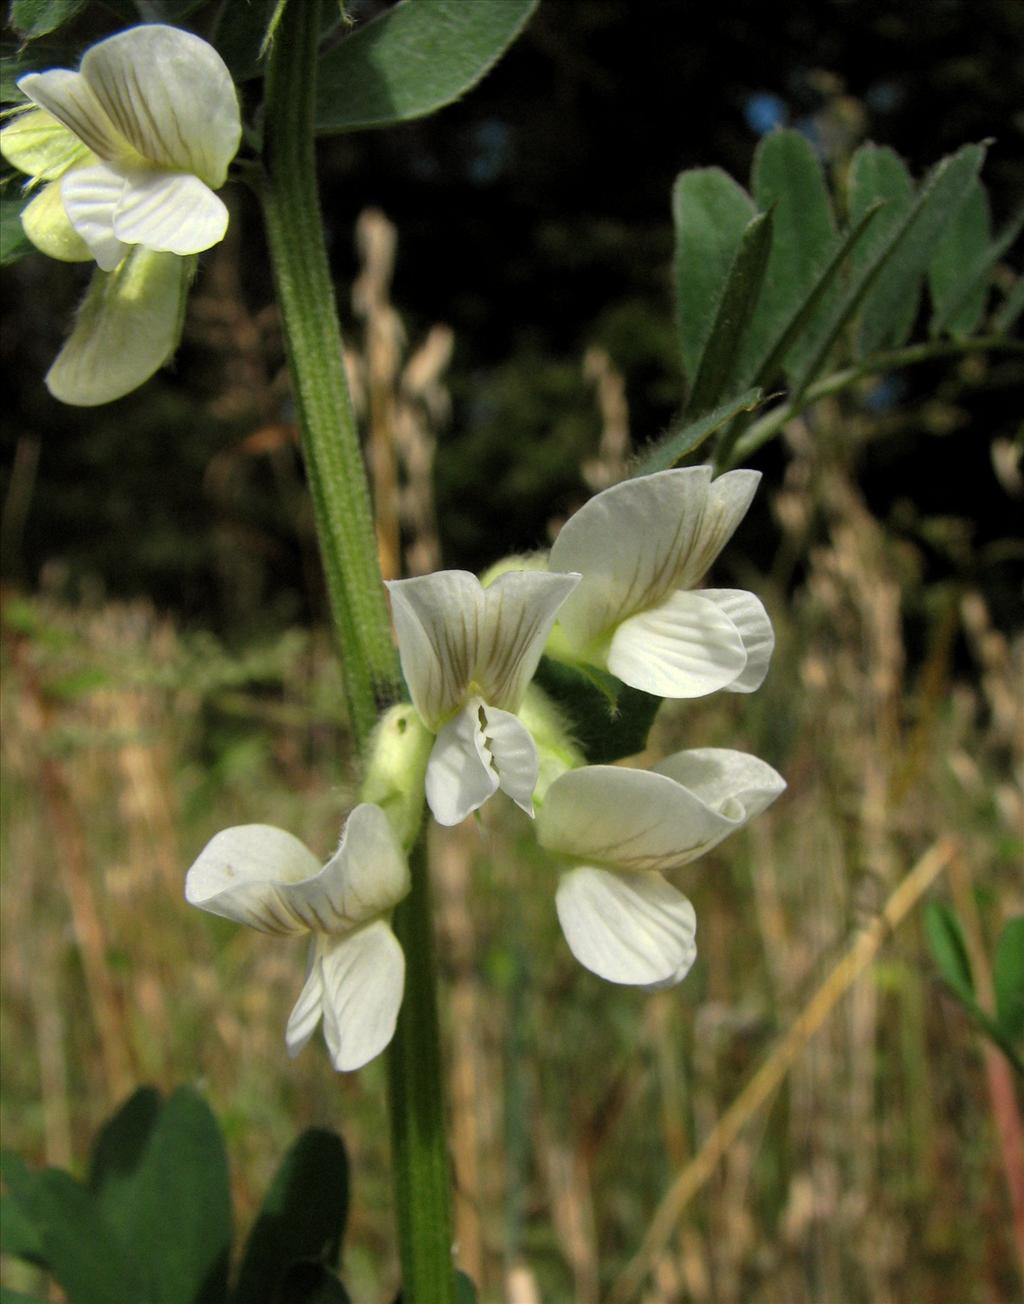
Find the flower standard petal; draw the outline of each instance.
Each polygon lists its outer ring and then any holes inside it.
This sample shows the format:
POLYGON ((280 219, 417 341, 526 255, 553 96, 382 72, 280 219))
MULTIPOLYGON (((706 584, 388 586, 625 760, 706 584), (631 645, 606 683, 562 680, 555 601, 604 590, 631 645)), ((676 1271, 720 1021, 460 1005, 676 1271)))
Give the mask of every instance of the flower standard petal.
POLYGON ((323 985, 322 1003, 325 1035, 333 1064, 341 1072, 359 1068, 380 1053, 392 1039, 404 989, 405 961, 401 946, 388 924, 382 920, 376 920, 336 940, 331 938, 324 946, 320 961, 323 985))
POLYGON ((499 787, 499 776, 491 762, 481 715, 483 703, 475 697, 450 721, 440 729, 428 762, 425 781, 426 799, 435 820, 446 827, 456 825, 481 806, 499 787))
POLYGON ((731 685, 742 675, 748 659, 741 635, 730 618, 717 604, 691 592, 677 589, 656 607, 626 619, 613 634, 607 656, 607 668, 626 684, 665 698, 696 698, 731 685))
POLYGON ((676 581, 678 587, 692 588, 707 572, 733 534, 749 508, 761 478, 761 472, 748 469, 737 469, 721 475, 709 485, 696 534, 682 562, 676 581))
POLYGON ((130 28, 92 46, 82 60, 81 75, 106 116, 143 159, 168 170, 191 172, 215 189, 224 184, 229 163, 237 151, 242 133, 237 95, 229 71, 215 48, 190 32, 160 24, 149 24, 130 28))
POLYGON ((65 126, 86 146, 102 159, 113 161, 135 154, 125 137, 119 132, 81 73, 63 69, 56 69, 44 72, 27 74, 18 80, 17 86, 31 101, 65 126))
POLYGON ((52 396, 64 402, 81 406, 95 406, 121 397, 145 382, 171 355, 179 339, 190 264, 179 256, 133 247, 112 272, 96 271, 69 337, 45 378, 52 396))
POLYGON ((600 764, 565 773, 550 786, 537 818, 538 838, 544 847, 569 859, 622 871, 639 872, 669 869, 689 862, 738 826, 669 775, 600 764))
POLYGON ((546 641, 562 604, 581 581, 579 573, 549 573, 541 571, 511 571, 501 575, 483 590, 482 616, 472 674, 487 702, 493 706, 516 711, 537 668, 546 641))
POLYGON ((140 244, 149 249, 185 255, 202 252, 222 240, 228 226, 228 211, 222 200, 194 174, 149 172, 129 174, 113 215, 113 230, 118 240, 128 244, 140 244))
POLYGON ((761 601, 754 594, 741 590, 721 589, 695 590, 694 595, 714 603, 732 622, 740 636, 746 655, 746 663, 741 673, 725 687, 727 691, 749 693, 760 687, 767 673, 774 649, 775 639, 771 621, 761 601))
POLYGON ((466 571, 448 570, 421 577, 388 582, 402 668, 414 705, 427 726, 434 731, 460 705, 469 685, 476 659, 483 605, 483 591, 476 577, 466 571))
POLYGON ((639 986, 665 986, 682 980, 696 957, 694 909, 689 901, 657 873, 621 874, 583 865, 561 876, 556 895, 556 908, 561 926, 572 953, 587 968, 608 981, 639 986))
POLYGON ((746 823, 767 808, 787 788, 784 779, 770 765, 751 755, 729 749, 705 748, 682 751, 666 758, 657 765, 654 772, 670 778, 682 786, 709 809, 716 811, 730 826, 722 836, 746 823))
POLYGON ((347 820, 338 849, 321 871, 320 879, 325 890, 328 931, 347 930, 391 909, 409 893, 411 883, 407 861, 384 811, 373 803, 362 803, 353 809, 347 820))

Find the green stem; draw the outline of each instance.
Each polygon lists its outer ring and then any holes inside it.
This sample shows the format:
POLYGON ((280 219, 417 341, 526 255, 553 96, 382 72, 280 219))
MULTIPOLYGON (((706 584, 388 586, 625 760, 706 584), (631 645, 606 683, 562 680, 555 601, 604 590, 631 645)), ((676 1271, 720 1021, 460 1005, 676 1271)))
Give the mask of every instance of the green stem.
POLYGON ((342 341, 325 247, 317 189, 314 138, 315 77, 320 0, 288 4, 272 45, 267 75, 264 167, 261 194, 295 403, 335 631, 341 655, 350 717, 358 748, 363 752, 381 706, 398 697, 400 680, 377 553, 368 485, 343 364, 342 341))
POLYGON ((808 386, 802 395, 773 409, 743 432, 729 448, 720 448, 716 456, 716 472, 720 473, 740 463, 770 439, 789 421, 814 402, 842 391, 869 374, 888 371, 938 358, 971 352, 1000 351, 1023 352, 1024 346, 1019 341, 1003 336, 980 336, 972 338, 925 343, 870 355, 856 364, 833 373, 808 386))
POLYGON ((404 1300, 411 1304, 454 1304, 455 1290, 452 1249, 453 1231, 438 1018, 436 999, 432 920, 425 833, 421 835, 410 856, 412 891, 395 912, 393 927, 406 955, 405 994, 389 1056, 392 1159, 397 1200, 404 1300))

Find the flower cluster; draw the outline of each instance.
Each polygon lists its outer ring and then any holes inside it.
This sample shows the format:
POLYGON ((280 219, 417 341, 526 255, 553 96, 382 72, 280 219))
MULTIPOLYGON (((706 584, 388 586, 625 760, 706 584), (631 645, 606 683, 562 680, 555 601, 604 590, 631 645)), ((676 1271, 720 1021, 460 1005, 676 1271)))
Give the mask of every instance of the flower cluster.
POLYGON ((605 980, 647 988, 672 986, 684 978, 696 958, 694 907, 664 875, 702 855, 767 807, 786 786, 773 768, 749 754, 711 747, 678 752, 648 771, 614 765, 588 765, 558 723, 558 712, 531 682, 542 655, 611 673, 626 684, 666 698, 695 698, 720 689, 750 693, 764 680, 775 641, 769 619, 759 599, 742 590, 695 589, 747 511, 760 476, 741 469, 712 480, 709 467, 664 471, 621 483, 594 497, 567 522, 544 564, 503 571, 487 585, 463 571, 446 571, 389 584, 401 664, 412 701, 383 719, 360 803, 349 817, 341 847, 325 867, 290 834, 260 825, 231 829, 214 837, 188 873, 187 898, 196 905, 270 933, 312 933, 309 976, 288 1024, 287 1045, 295 1054, 322 1016, 333 1063, 341 1070, 360 1066, 384 1048, 393 1032, 405 977, 401 950, 388 924, 391 911, 410 888, 404 853, 415 838, 424 799, 439 824, 456 825, 501 790, 536 822, 537 839, 559 870, 554 904, 566 941, 577 960, 605 980))
POLYGON ((214 192, 223 186, 242 137, 239 104, 229 71, 214 48, 194 34, 158 23, 130 28, 98 43, 85 52, 79 71, 57 69, 25 75, 16 83, 29 102, 0 132, 0 151, 37 192, 20 214, 25 234, 40 251, 62 261, 95 261, 97 271, 70 335, 45 380, 54 397, 71 404, 89 406, 110 401, 141 385, 174 352, 181 327, 185 296, 195 255, 224 239, 229 211, 214 192))

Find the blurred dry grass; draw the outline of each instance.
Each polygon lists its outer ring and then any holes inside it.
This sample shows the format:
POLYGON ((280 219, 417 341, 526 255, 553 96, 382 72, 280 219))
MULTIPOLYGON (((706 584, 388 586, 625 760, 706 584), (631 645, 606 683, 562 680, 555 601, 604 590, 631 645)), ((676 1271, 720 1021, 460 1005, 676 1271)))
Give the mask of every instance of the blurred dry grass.
MULTIPOLYGON (((490 804, 479 827, 434 832, 434 857, 461 1262, 488 1301, 594 1304, 610 1295, 657 1304, 1003 1304, 1019 1295, 1020 1268, 979 1041, 935 980, 915 905, 891 936, 878 913, 923 856, 935 885, 976 911, 974 938, 989 946, 1003 919, 1024 909, 1021 875, 1024 650, 993 628, 981 593, 946 586, 924 593, 918 557, 871 516, 846 465, 820 436, 842 414, 824 408, 816 436, 794 424, 786 479, 771 499, 783 542, 769 569, 732 577, 763 594, 780 636, 774 669, 760 693, 665 706, 652 739, 652 753, 705 744, 752 750, 784 771, 790 791, 749 829, 677 876, 698 910, 700 961, 681 988, 650 996, 605 985, 575 965, 557 931, 551 878, 519 813, 490 804), (726 1134, 715 1129, 766 1061, 778 1072, 726 1134), (909 598, 924 615, 923 656, 908 664, 906 618, 909 598), (875 937, 860 978, 839 968, 852 938, 875 937), (808 1000, 832 981, 818 1031, 807 1022, 808 1000), (682 1174, 687 1197, 666 1222, 662 1200, 682 1174), (623 1275, 643 1244, 642 1273, 623 1275)), ((80 1167, 97 1125, 136 1082, 199 1084, 226 1128, 240 1225, 247 1226, 283 1148, 298 1129, 320 1123, 343 1131, 355 1174, 345 1265, 356 1301, 389 1299, 397 1277, 391 1224, 383 1064, 340 1078, 318 1044, 289 1064, 282 1033, 303 972, 302 952, 184 908, 183 872, 209 835, 230 823, 274 822, 326 852, 353 798, 339 680, 324 637, 298 629, 242 654, 182 630, 144 604, 68 603, 45 593, 7 596, 3 643, 3 1126, 5 1143, 36 1160, 80 1167)), ((447 408, 441 379, 451 343, 440 328, 409 358, 387 293, 394 242, 377 214, 362 224, 367 270, 359 290, 368 328, 362 352, 350 361, 372 430, 401 432, 375 459, 385 565, 421 569, 437 564, 429 486, 433 439, 447 408)), ((596 486, 623 475, 629 414, 609 358, 595 353, 587 361, 605 426, 586 476, 596 486)))

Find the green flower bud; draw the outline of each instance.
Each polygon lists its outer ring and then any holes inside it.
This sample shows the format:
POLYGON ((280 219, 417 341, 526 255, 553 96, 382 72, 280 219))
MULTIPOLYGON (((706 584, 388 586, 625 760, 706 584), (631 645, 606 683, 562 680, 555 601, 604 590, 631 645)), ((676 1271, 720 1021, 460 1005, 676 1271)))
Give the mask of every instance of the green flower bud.
POLYGON ((409 850, 415 841, 423 818, 425 772, 434 737, 422 722, 415 708, 407 703, 391 707, 380 720, 370 741, 367 770, 360 792, 360 801, 377 804, 385 811, 396 836, 405 850, 409 850))

